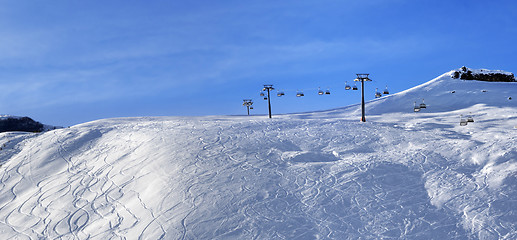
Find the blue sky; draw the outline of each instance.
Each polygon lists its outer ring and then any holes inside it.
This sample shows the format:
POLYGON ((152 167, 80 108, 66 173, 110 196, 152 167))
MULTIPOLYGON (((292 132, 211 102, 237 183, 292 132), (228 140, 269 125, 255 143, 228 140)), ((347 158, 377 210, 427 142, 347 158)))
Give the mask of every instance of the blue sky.
POLYGON ((134 116, 223 115, 246 114, 241 99, 252 98, 255 102, 253 114, 267 114, 267 105, 258 94, 264 83, 286 91, 286 96, 272 99, 273 114, 330 109, 357 103, 361 100, 359 93, 344 90, 345 81, 351 82, 357 73, 368 72, 374 81, 366 85, 367 99, 373 99, 375 88, 389 87, 390 92, 398 92, 425 82, 447 71, 464 66, 515 71, 517 34, 514 14, 517 10, 516 1, 389 0, 249 1, 127 1, 12 1, 0 0, 0 113, 30 117, 48 124, 67 126, 102 118, 134 116), (332 96, 316 96, 317 87, 330 88, 332 96), (294 95, 299 88, 307 97, 297 99, 294 95))

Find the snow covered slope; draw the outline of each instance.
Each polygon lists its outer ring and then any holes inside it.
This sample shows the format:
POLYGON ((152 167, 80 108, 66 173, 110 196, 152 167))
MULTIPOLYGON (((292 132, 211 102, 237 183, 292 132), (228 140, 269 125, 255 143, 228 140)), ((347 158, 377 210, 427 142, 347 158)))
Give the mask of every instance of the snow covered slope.
POLYGON ((517 89, 517 83, 492 83, 452 79, 448 73, 427 83, 400 93, 377 99, 367 104, 368 114, 366 123, 359 122, 357 106, 322 112, 274 116, 273 120, 262 116, 162 117, 106 119, 39 134, 0 133, 2 171, 0 181, 0 237, 24 239, 72 239, 346 239, 350 238, 463 239, 517 239, 517 128, 517 100, 507 100, 508 96, 517 89), (417 113, 413 113, 413 102, 425 98, 428 108, 417 113), (475 121, 459 127, 459 115, 471 113, 475 121))
POLYGON ((464 80, 451 78, 453 70, 433 80, 421 85, 399 93, 379 99, 371 103, 368 107, 368 113, 373 114, 400 112, 412 112, 415 101, 418 105, 424 101, 429 108, 424 112, 445 112, 458 110, 467 108, 477 104, 481 104, 496 107, 507 107, 516 106, 515 100, 509 100, 510 97, 516 97, 516 82, 488 82, 464 80))

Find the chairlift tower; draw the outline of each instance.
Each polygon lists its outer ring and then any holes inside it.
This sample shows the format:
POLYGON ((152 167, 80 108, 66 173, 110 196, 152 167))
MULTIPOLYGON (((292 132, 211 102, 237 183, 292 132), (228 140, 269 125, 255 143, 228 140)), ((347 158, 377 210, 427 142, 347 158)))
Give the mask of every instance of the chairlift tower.
POLYGON ((362 100, 361 104, 362 110, 362 116, 361 120, 362 122, 366 122, 365 115, 365 109, 364 92, 364 82, 367 81, 372 81, 369 77, 368 78, 369 74, 363 73, 361 74, 356 74, 357 76, 357 78, 353 80, 361 82, 362 95, 361 93, 362 100))
POLYGON ((246 106, 247 108, 248 117, 250 114, 250 108, 253 109, 252 104, 253 106, 253 102, 252 99, 243 99, 243 106, 246 106))
POLYGON ((269 118, 272 118, 271 110, 270 95, 270 91, 273 90, 274 90, 273 85, 264 85, 264 87, 262 91, 267 91, 268 106, 269 112, 269 118))

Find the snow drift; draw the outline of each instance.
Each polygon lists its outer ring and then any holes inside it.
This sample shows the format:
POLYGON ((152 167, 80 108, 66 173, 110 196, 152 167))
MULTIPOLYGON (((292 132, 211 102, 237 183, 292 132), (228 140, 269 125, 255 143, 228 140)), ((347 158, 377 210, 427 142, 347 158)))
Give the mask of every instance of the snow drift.
POLYGON ((516 83, 492 83, 454 79, 451 72, 409 90, 371 101, 367 105, 367 123, 358 122, 357 105, 324 112, 283 115, 268 120, 265 116, 165 117, 106 119, 39 134, 0 133, 2 172, 0 180, 0 234, 2 238, 37 239, 41 238, 118 239, 342 239, 352 238, 463 239, 471 238, 494 239, 517 239, 517 170, 516 155, 517 121, 515 100, 507 99, 517 88, 516 83), (413 104, 424 98, 429 108, 417 113, 413 113, 413 104), (475 121, 463 127, 459 126, 460 114, 471 114, 475 121))

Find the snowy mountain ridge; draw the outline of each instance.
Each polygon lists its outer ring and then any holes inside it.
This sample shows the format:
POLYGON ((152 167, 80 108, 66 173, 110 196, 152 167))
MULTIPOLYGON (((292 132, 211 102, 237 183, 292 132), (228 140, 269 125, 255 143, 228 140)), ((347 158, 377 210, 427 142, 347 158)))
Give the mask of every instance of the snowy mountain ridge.
POLYGON ((0 133, 2 172, 0 178, 0 234, 1 238, 38 239, 74 238, 79 239, 377 239, 383 238, 426 239, 517 239, 517 143, 517 103, 508 99, 517 89, 517 83, 468 81, 452 78, 452 71, 420 86, 367 102, 367 123, 359 122, 360 110, 358 105, 321 112, 277 115, 272 119, 260 116, 156 117, 105 119, 39 134, 0 133), (459 125, 460 115, 471 115, 474 121, 465 126, 459 125), (421 103, 423 97, 428 107, 414 113, 414 102, 421 103))
POLYGON ((425 110, 427 112, 445 112, 468 108, 477 104, 482 104, 499 107, 514 106, 511 98, 515 89, 515 83, 509 82, 463 81, 465 80, 453 78, 453 74, 457 70, 453 70, 442 75, 430 81, 402 92, 387 96, 371 103, 368 109, 369 113, 373 114, 377 114, 393 112, 411 112, 414 106, 423 102, 434 107, 425 110), (380 102, 383 109, 379 106, 380 102))

